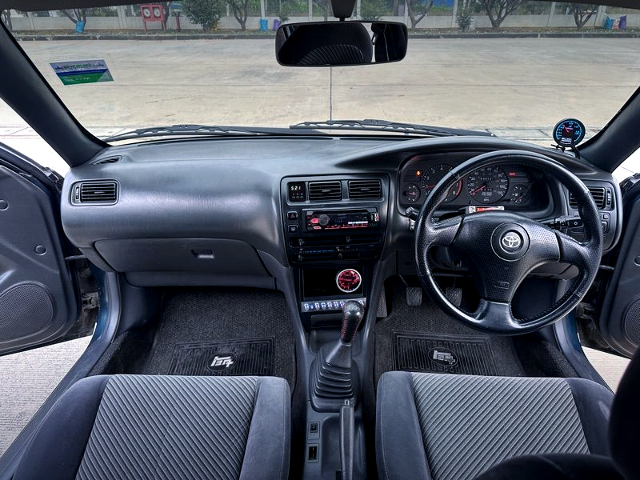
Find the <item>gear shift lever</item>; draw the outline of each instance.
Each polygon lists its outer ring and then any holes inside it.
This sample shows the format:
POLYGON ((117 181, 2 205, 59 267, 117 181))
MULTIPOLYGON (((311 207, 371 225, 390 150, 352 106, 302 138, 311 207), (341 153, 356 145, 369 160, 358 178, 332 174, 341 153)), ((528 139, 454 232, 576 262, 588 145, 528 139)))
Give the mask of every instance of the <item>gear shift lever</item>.
POLYGON ((314 404, 330 405, 338 410, 345 399, 355 398, 357 394, 356 382, 358 376, 353 372, 352 351, 352 341, 364 316, 365 309, 361 304, 355 301, 347 301, 343 307, 343 320, 339 339, 322 347, 316 360, 311 386, 314 404), (323 401, 319 399, 328 399, 323 401))
POLYGON ((343 319, 342 321, 341 336, 342 343, 350 344, 357 331, 360 324, 364 316, 364 307, 359 303, 355 301, 349 301, 344 304, 342 311, 343 319))

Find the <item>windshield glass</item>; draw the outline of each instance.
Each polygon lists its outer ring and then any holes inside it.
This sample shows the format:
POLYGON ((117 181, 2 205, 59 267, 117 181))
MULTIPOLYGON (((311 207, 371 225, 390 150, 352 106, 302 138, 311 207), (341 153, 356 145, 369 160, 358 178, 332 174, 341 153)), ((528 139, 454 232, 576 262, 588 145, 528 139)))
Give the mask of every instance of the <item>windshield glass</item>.
MULTIPOLYGON (((358 18, 406 22, 410 33, 407 56, 399 63, 354 67, 312 68, 287 68, 277 64, 274 53, 275 26, 284 21, 322 20, 328 4, 327 0, 248 0, 243 14, 233 16, 246 3, 233 0, 186 0, 182 2, 158 2, 149 8, 138 5, 40 12, 3 11, 3 19, 25 51, 70 110, 89 131, 103 138, 135 128, 184 124, 287 127, 298 122, 370 118, 456 128, 487 130, 498 136, 526 140, 549 145, 553 124, 566 117, 579 118, 587 127, 587 137, 600 131, 640 84, 640 38, 634 38, 640 29, 640 10, 577 4, 506 0, 358 0, 358 18), (508 13, 497 11, 500 2, 511 6, 508 13)), ((12 114, 0 105, 3 123, 11 122, 12 114)))

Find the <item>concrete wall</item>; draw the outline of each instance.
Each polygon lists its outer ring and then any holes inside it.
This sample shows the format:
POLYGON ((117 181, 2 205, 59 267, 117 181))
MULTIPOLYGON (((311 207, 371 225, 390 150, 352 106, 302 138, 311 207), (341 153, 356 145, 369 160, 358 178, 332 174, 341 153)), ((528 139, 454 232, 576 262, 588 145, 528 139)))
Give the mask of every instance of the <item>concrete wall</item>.
MULTIPOLYGON (((506 18, 501 26, 513 28, 550 28, 565 27, 571 29, 576 29, 572 15, 511 15, 506 18)), ((12 15, 13 31, 50 31, 73 32, 74 24, 66 17, 28 17, 12 15)), ((121 17, 87 17, 87 30, 143 30, 143 23, 140 17, 119 16, 121 17)), ((418 24, 418 28, 433 29, 456 28, 455 18, 449 16, 427 16, 418 24)), ((239 30, 239 23, 232 16, 221 18, 218 29, 223 30, 239 30)), ((478 15, 474 17, 476 28, 491 28, 488 16, 478 15)), ((185 30, 201 30, 202 26, 193 24, 185 17, 180 17, 181 28, 185 30)), ((627 27, 640 27, 640 14, 627 14, 627 27)), ((260 17, 248 17, 247 22, 247 30, 258 30, 260 26, 260 17)), ((149 23, 147 28, 151 31, 161 30, 161 23, 149 23)), ((602 23, 595 24, 595 15, 587 24, 585 28, 600 27, 602 23)), ((170 17, 167 27, 173 31, 176 27, 175 17, 170 17)), ((289 19, 290 22, 301 22, 308 21, 309 17, 294 17, 289 19)), ((405 22, 405 17, 383 17, 384 20, 405 22)), ((266 17, 269 21, 269 28, 272 28, 273 22, 277 17, 266 17)), ((621 15, 612 15, 616 20, 621 15)), ((315 21, 323 18, 314 16, 315 21)))

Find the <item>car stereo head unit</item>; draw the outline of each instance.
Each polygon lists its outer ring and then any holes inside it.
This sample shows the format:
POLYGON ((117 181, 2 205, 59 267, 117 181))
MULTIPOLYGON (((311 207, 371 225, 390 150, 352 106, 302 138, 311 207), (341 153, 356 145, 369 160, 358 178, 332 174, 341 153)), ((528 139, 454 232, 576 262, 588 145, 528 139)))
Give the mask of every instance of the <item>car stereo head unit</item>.
POLYGON ((348 210, 303 210, 303 217, 305 220, 306 229, 308 232, 345 230, 375 228, 380 227, 380 215, 376 208, 366 208, 368 209, 348 210))

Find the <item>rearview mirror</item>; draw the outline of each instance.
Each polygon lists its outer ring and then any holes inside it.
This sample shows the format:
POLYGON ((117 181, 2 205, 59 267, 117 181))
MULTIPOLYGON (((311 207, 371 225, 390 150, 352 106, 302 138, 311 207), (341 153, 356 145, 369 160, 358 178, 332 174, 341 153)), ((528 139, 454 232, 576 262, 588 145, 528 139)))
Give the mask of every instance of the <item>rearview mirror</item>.
POLYGON ((276 36, 276 58, 280 65, 287 66, 344 66, 394 62, 402 60, 406 54, 408 34, 406 24, 394 22, 360 22, 356 21, 344 22, 326 22, 283 24, 278 30, 276 36))

